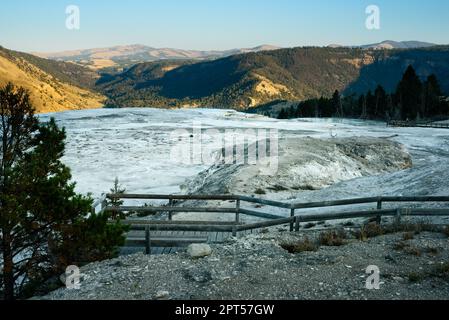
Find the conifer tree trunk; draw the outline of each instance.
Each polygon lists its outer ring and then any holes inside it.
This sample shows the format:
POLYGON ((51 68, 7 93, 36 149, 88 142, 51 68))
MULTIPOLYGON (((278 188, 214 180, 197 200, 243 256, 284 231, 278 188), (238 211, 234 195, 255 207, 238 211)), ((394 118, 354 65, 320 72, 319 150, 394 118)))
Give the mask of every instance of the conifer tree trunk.
POLYGON ((4 300, 14 300, 14 272, 13 255, 11 245, 11 238, 9 230, 2 230, 3 234, 2 244, 3 254, 3 262, 4 266, 3 271, 4 295, 4 300))

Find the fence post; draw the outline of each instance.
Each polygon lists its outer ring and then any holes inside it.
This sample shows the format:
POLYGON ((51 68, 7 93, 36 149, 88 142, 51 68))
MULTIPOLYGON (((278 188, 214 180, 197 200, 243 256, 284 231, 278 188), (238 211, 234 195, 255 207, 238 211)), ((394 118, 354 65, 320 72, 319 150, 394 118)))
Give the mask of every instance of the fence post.
MULTIPOLYGON (((377 202, 377 210, 381 210, 382 208, 382 197, 379 197, 378 201, 377 202)), ((382 216, 380 215, 378 215, 376 219, 376 223, 380 225, 382 220, 382 216)))
POLYGON ((240 221, 240 200, 239 198, 236 202, 236 223, 239 223, 240 221))
POLYGON ((151 227, 147 226, 145 228, 145 253, 148 255, 152 254, 151 253, 151 245, 150 232, 150 228, 151 227))
POLYGON ((401 219, 402 209, 398 208, 396 211, 395 223, 398 225, 402 224, 401 223, 401 219))
POLYGON ((170 209, 173 205, 173 200, 170 196, 169 201, 169 205, 168 216, 168 220, 171 221, 172 221, 172 211, 170 209))
POLYGON ((298 232, 299 232, 300 226, 300 220, 301 220, 300 216, 297 216, 295 220, 295 231, 298 232))
MULTIPOLYGON (((293 220, 290 224, 290 232, 293 232, 294 230, 294 222, 293 220)), ((291 211, 290 216, 293 218, 295 215, 295 209, 292 208, 291 211)))
POLYGON ((237 227, 236 226, 232 226, 232 236, 235 237, 237 236, 237 227))

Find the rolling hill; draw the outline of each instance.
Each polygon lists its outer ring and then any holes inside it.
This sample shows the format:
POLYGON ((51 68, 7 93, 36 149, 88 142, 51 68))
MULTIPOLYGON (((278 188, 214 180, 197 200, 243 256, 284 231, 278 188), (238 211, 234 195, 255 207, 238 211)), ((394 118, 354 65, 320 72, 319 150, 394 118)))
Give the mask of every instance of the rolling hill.
POLYGON ((128 67, 134 64, 144 62, 152 62, 160 60, 178 60, 176 59, 206 60, 215 59, 242 53, 255 52, 278 49, 279 47, 268 45, 263 45, 252 48, 234 49, 221 51, 215 50, 206 51, 177 49, 171 48, 155 48, 143 45, 135 44, 137 45, 119 46, 101 48, 69 51, 50 53, 33 53, 37 56, 53 60, 71 62, 97 70, 108 68, 121 68, 128 67))
POLYGON ((328 46, 332 48, 345 47, 350 47, 354 48, 356 47, 366 49, 376 49, 380 50, 389 49, 408 49, 425 48, 437 46, 437 44, 427 42, 417 41, 397 41, 388 40, 377 43, 369 44, 365 45, 353 46, 347 46, 336 44, 332 44, 328 46))
POLYGON ((28 54, 10 50, 0 47, 0 86, 4 85, 8 82, 21 86, 29 90, 31 100, 37 112, 51 112, 102 107, 106 98, 102 94, 92 91, 99 76, 88 69, 69 63, 53 61, 41 58, 28 54))
POLYGON ((449 92, 449 47, 441 46, 428 48, 410 49, 390 49, 386 50, 355 48, 323 48, 313 47, 284 49, 236 55, 211 61, 200 62, 188 61, 169 61, 138 64, 123 73, 112 75, 104 75, 97 85, 98 89, 105 93, 108 97, 107 105, 113 107, 143 107, 147 106, 168 108, 177 107, 215 107, 243 109, 259 106, 277 100, 297 101, 322 96, 329 96, 337 89, 346 94, 366 92, 381 83, 389 92, 394 89, 408 65, 413 65, 420 76, 425 77, 433 73, 437 75, 445 92, 449 92))
POLYGON ((370 44, 361 46, 362 48, 367 49, 407 49, 426 48, 436 46, 436 44, 432 43, 425 42, 419 41, 397 41, 388 40, 378 43, 370 44))

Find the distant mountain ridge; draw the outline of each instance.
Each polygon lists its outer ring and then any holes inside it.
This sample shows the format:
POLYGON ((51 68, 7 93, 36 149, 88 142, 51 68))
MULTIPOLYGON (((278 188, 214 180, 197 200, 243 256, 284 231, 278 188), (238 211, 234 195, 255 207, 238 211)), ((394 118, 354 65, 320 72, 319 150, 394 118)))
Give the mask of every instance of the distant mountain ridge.
POLYGON ((362 48, 369 49, 407 49, 426 48, 436 46, 437 44, 425 42, 417 41, 396 41, 389 40, 378 43, 365 45, 361 46, 362 48))
MULTIPOLYGON (((170 48, 156 48, 149 46, 138 44, 107 47, 47 53, 39 52, 31 53, 39 57, 59 61, 72 62, 82 66, 88 67, 93 70, 116 70, 120 71, 133 65, 138 63, 151 62, 162 60, 210 60, 228 57, 233 55, 256 52, 278 50, 283 48, 271 45, 262 45, 251 48, 241 48, 226 50, 189 50, 170 48)), ((344 47, 383 50, 384 49, 410 49, 431 47, 437 45, 432 43, 419 41, 397 41, 387 40, 382 42, 372 44, 356 46, 345 46, 337 44, 328 45, 332 48, 344 47)))
POLYGON ((343 47, 359 48, 368 49, 409 49, 426 48, 430 47, 437 46, 437 44, 427 42, 417 41, 399 41, 388 40, 377 43, 357 46, 347 46, 336 44, 332 44, 328 46, 332 48, 343 47))
POLYGON ((263 45, 252 48, 246 48, 226 50, 222 51, 216 50, 205 51, 195 50, 188 50, 168 48, 155 48, 148 46, 137 44, 135 45, 119 46, 81 50, 68 51, 52 53, 32 53, 38 56, 44 58, 61 61, 69 61, 96 69, 118 66, 129 66, 136 63, 147 62, 151 62, 161 60, 175 60, 180 59, 203 60, 215 59, 244 53, 264 51, 280 49, 280 47, 269 45, 263 45))
MULTIPOLYGON (((410 49, 398 49, 350 47, 303 47, 273 50, 263 46, 238 54, 213 59, 177 58, 169 59, 169 52, 164 52, 165 59, 149 62, 131 64, 121 72, 115 68, 95 70, 70 62, 51 60, 20 52, 0 48, 0 85, 10 81, 30 90, 33 102, 40 112, 58 111, 106 106, 113 107, 156 107, 163 108, 196 107, 233 108, 240 110, 271 104, 276 101, 294 102, 322 96, 331 96, 336 89, 346 95, 364 93, 381 85, 389 92, 394 91, 406 68, 411 64, 422 79, 432 74, 437 75, 444 94, 449 94, 449 46, 438 46, 410 49)), ((130 48, 118 47, 111 57, 131 55, 135 58, 137 47, 130 48)), ((409 43, 403 45, 414 46, 419 44, 409 43)), ((190 51, 187 57, 193 57, 190 51)))
POLYGON ((424 78, 433 73, 437 75, 444 93, 449 94, 449 45, 437 47, 410 49, 370 49, 341 47, 336 48, 311 47, 284 49, 244 54, 203 62, 193 61, 162 61, 138 64, 122 73, 111 75, 104 75, 97 83, 99 89, 109 98, 107 105, 113 107, 159 107, 164 108, 187 107, 214 107, 243 109, 255 107, 276 101, 297 101, 324 96, 331 96, 336 89, 347 95, 354 93, 365 93, 369 90, 374 90, 379 83, 389 92, 394 91, 408 65, 413 65, 419 76, 424 78))

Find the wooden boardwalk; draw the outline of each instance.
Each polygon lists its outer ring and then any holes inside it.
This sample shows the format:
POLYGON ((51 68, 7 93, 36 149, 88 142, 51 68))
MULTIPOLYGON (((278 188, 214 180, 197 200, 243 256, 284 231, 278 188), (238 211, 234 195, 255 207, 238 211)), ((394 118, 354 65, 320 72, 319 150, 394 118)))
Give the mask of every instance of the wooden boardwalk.
MULTIPOLYGON (((232 232, 212 232, 190 231, 151 231, 151 237, 159 238, 163 237, 170 238, 182 238, 203 237, 208 241, 204 243, 210 243, 208 244, 217 243, 223 243, 232 237, 232 232)), ((185 247, 151 247, 151 254, 169 254, 174 253, 185 250, 185 247)), ((128 247, 124 247, 121 251, 122 254, 127 254, 131 253, 144 252, 144 248, 128 247)), ((144 232, 140 231, 130 231, 127 235, 127 239, 138 238, 144 238, 144 232)), ((248 235, 259 232, 259 230, 245 230, 247 231, 242 231, 237 234, 237 237, 240 237, 248 235)))

